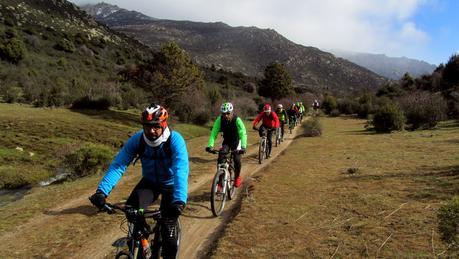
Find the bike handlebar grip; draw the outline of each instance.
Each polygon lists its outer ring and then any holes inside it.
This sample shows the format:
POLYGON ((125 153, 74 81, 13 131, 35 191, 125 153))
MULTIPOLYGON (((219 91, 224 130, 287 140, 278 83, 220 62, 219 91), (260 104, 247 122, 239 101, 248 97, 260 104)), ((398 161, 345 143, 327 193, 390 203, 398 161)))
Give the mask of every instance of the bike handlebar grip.
POLYGON ((107 212, 109 214, 114 214, 115 212, 115 210, 107 204, 105 204, 103 208, 103 210, 107 212))

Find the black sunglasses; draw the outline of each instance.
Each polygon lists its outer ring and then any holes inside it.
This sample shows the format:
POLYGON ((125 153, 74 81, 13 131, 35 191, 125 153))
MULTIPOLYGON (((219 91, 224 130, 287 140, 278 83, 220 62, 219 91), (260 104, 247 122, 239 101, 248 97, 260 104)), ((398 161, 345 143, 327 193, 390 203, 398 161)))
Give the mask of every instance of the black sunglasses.
POLYGON ((145 124, 142 126, 149 128, 159 129, 162 128, 161 124, 157 123, 155 124, 145 124))

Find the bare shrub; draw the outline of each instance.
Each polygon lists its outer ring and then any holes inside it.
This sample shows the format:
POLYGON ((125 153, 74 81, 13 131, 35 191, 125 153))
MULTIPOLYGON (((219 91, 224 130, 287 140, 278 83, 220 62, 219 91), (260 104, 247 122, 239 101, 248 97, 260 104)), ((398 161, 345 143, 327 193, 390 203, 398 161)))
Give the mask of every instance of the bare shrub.
POLYGON ((340 116, 341 113, 340 112, 338 109, 334 109, 330 112, 330 116, 332 117, 336 117, 340 116))
POLYGON ((253 116, 257 114, 257 105, 254 100, 246 96, 242 96, 232 101, 235 111, 241 118, 246 118, 249 116, 253 116))
MULTIPOLYGON (((339 99, 338 102, 338 109, 342 114, 346 114, 348 115, 357 113, 359 109, 359 104, 357 101, 347 98, 343 99, 339 99)), ((365 115, 366 117, 366 114, 365 115)))
POLYGON ((188 90, 185 94, 181 95, 178 99, 178 101, 173 103, 173 107, 177 107, 174 109, 174 113, 180 121, 187 122, 194 122, 203 125, 209 121, 210 117, 210 112, 208 109, 209 105, 208 100, 205 95, 202 91, 194 90, 188 90))
POLYGON ((313 117, 310 119, 306 120, 302 127, 303 129, 303 136, 308 137, 314 137, 321 136, 322 134, 322 126, 318 117, 313 117))
POLYGON ((409 124, 413 130, 420 128, 427 129, 435 127, 439 121, 446 118, 447 106, 446 102, 442 96, 438 94, 434 94, 427 92, 421 91, 423 92, 415 92, 405 96, 399 99, 399 103, 405 115, 407 120, 407 124, 409 124))

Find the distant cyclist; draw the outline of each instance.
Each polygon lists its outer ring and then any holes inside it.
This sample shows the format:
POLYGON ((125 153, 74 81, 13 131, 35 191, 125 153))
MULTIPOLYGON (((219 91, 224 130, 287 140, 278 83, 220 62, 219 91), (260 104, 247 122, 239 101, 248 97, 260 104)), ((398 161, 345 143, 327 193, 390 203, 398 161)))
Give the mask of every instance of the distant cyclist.
POLYGON ((296 102, 296 106, 298 110, 298 118, 300 122, 303 120, 304 108, 303 103, 301 102, 296 102))
POLYGON ((293 125, 296 125, 296 121, 299 115, 299 111, 295 103, 292 103, 291 107, 287 110, 288 118, 290 123, 293 123, 293 125))
POLYGON ((189 161, 186 144, 183 138, 178 132, 170 130, 167 123, 168 113, 163 106, 152 104, 141 113, 141 121, 144 128, 131 136, 116 156, 100 182, 95 193, 90 198, 91 203, 100 209, 104 208, 106 198, 118 182, 132 161, 140 158, 142 165, 142 178, 132 191, 125 204, 137 209, 145 209, 161 195, 161 208, 164 217, 162 221, 164 232, 161 232, 163 243, 164 258, 175 258, 177 253, 177 243, 178 235, 176 230, 178 226, 178 219, 185 207, 187 200, 188 187, 189 161))
POLYGON ((315 99, 312 104, 312 108, 313 108, 315 114, 317 113, 320 107, 320 105, 317 99, 315 99))
POLYGON ((279 125, 280 124, 279 119, 275 112, 272 112, 271 106, 269 104, 265 104, 264 108, 263 106, 263 111, 259 114, 253 122, 253 129, 259 131, 259 135, 260 137, 265 135, 266 133, 268 148, 267 157, 270 157, 271 152, 272 148, 272 134, 279 125), (257 129, 257 124, 261 121, 262 121, 262 125, 258 128, 257 129))
MULTIPOLYGON (((206 151, 209 152, 213 149, 215 141, 220 131, 223 133, 223 138, 222 149, 226 151, 240 150, 234 154, 235 181, 234 186, 238 188, 241 184, 242 180, 240 176, 241 166, 241 154, 244 154, 246 152, 247 142, 247 135, 243 120, 233 113, 233 105, 228 102, 222 104, 220 109, 221 115, 217 117, 213 125, 211 134, 206 151)), ((220 163, 224 159, 223 155, 218 157, 220 163)))
POLYGON ((281 132, 281 141, 283 141, 285 124, 288 124, 288 117, 287 113, 283 107, 283 105, 282 104, 278 104, 275 112, 279 119, 281 132))

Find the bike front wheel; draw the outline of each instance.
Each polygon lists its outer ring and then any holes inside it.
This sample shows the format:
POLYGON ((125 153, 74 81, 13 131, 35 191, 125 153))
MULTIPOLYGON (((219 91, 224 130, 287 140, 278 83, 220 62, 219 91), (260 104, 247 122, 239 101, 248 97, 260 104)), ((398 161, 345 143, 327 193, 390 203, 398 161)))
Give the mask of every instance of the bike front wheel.
POLYGON ((121 251, 117 253, 115 257, 117 259, 133 259, 132 255, 128 252, 124 251, 121 251))
POLYGON ((228 196, 228 200, 234 199, 233 198, 235 194, 236 189, 234 185, 235 179, 234 169, 231 165, 228 169, 228 178, 229 178, 227 182, 228 184, 227 183, 228 196))
POLYGON ((277 129, 276 132, 276 141, 275 146, 278 147, 281 143, 281 133, 280 129, 277 129))
POLYGON ((266 150, 266 141, 263 137, 260 141, 259 148, 259 154, 258 156, 259 160, 259 164, 263 164, 262 163, 265 158, 266 152, 265 154, 266 150))
POLYGON ((211 209, 214 216, 219 216, 223 210, 226 200, 227 184, 225 184, 226 171, 219 169, 213 179, 211 190, 211 209))

